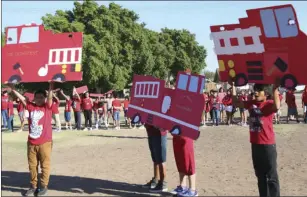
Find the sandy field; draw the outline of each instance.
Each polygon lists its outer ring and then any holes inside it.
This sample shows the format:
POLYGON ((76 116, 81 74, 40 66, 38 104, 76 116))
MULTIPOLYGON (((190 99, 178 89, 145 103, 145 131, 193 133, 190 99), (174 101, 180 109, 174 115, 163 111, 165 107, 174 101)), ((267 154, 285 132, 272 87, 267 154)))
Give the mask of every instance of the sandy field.
MULTIPOLYGON (((151 195, 146 189, 142 189, 141 185, 147 182, 153 175, 152 165, 145 130, 136 129, 132 130, 126 129, 121 130, 79 131, 64 131, 60 133, 54 133, 54 146, 52 156, 52 176, 51 174, 48 196, 98 196, 120 195, 146 196, 151 195)), ((229 126, 209 127, 201 128, 201 136, 195 143, 195 150, 198 195, 209 196, 222 196, 226 195, 239 196, 258 196, 257 184, 252 165, 248 128, 239 126, 229 126)), ((275 125, 278 154, 278 170, 280 178, 281 196, 302 196, 307 194, 307 142, 307 133, 306 124, 298 124, 294 121, 290 124, 275 125)), ((18 196, 29 187, 29 177, 26 153, 27 132, 17 133, 3 132, 2 137, 2 196, 18 196)), ((174 160, 171 135, 169 135, 168 145, 167 180, 169 189, 176 187, 179 179, 174 160)), ((162 194, 167 196, 170 194, 162 194)))

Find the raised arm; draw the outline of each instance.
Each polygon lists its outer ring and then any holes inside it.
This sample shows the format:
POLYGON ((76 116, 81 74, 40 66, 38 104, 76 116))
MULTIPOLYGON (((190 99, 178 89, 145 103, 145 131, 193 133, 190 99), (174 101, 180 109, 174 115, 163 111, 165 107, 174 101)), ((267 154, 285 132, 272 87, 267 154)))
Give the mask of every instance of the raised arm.
POLYGON ((73 87, 73 94, 77 95, 79 101, 80 100, 81 100, 80 96, 77 92, 75 87, 73 87))
POLYGON ((273 102, 274 100, 273 109, 274 111, 278 111, 280 108, 280 104, 279 91, 278 89, 280 85, 280 80, 281 79, 277 78, 273 87, 273 102))
POLYGON ((26 101, 25 97, 15 90, 14 86, 11 84, 8 86, 11 88, 11 92, 18 98, 19 98, 19 99, 24 106, 26 106, 26 101))
POLYGON ((50 82, 49 83, 49 88, 47 101, 48 107, 51 107, 53 102, 53 92, 54 82, 52 81, 50 82))
POLYGON ((244 108, 244 103, 238 99, 237 93, 236 92, 236 88, 233 81, 231 81, 230 85, 231 83, 232 95, 232 103, 235 107, 244 108))

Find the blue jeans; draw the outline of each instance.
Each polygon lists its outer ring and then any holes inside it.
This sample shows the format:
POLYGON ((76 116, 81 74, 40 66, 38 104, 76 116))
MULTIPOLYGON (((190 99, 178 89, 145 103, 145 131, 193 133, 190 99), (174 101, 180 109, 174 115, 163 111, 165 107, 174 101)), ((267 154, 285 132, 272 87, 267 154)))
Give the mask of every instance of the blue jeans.
POLYGON ((114 111, 114 115, 113 113, 114 119, 115 121, 119 121, 120 119, 120 111, 114 111))
POLYGON ((8 120, 8 130, 12 130, 12 133, 14 131, 13 127, 13 123, 14 115, 11 115, 8 120))
POLYGON ((78 131, 79 130, 81 129, 81 112, 80 111, 78 112, 74 112, 75 124, 75 125, 78 131))
POLYGON ((220 111, 217 109, 212 109, 212 114, 213 124, 214 124, 218 125, 219 121, 219 117, 220 111))
POLYGON ((8 110, 1 110, 2 119, 3 127, 6 128, 7 128, 8 118, 9 118, 8 115, 8 110))

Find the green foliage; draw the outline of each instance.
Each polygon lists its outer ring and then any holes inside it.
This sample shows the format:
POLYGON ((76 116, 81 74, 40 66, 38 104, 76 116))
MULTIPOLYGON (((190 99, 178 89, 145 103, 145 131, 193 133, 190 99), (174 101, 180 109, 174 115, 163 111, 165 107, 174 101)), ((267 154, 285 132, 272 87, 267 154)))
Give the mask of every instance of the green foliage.
POLYGON ((205 70, 204 75, 205 73, 206 78, 210 80, 210 81, 214 81, 215 74, 216 73, 211 71, 205 70))
POLYGON ((4 32, 1 32, 1 46, 3 47, 5 43, 5 36, 4 32))
POLYGON ((216 83, 219 83, 220 80, 219 77, 218 69, 217 68, 214 76, 214 80, 212 80, 216 83))

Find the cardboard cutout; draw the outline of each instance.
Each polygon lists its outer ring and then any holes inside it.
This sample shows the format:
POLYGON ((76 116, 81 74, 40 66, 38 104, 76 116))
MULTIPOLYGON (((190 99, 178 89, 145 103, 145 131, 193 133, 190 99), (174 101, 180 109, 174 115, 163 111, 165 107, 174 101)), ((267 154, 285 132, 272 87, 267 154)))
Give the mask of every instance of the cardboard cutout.
POLYGON ((293 89, 296 85, 301 84, 307 85, 307 79, 306 75, 307 65, 304 59, 307 55, 307 37, 305 33, 300 30, 297 17, 293 5, 284 5, 247 10, 247 18, 239 18, 239 24, 218 25, 210 27, 211 31, 210 36, 214 43, 215 47, 214 49, 218 59, 219 67, 220 80, 224 82, 228 80, 229 76, 234 78, 237 86, 243 86, 249 83, 273 84, 277 77, 281 78, 281 85, 289 89, 293 89))
POLYGON ((96 98, 100 97, 104 97, 104 94, 102 94, 90 93, 90 97, 98 97, 96 98))
POLYGON ((6 39, 6 43, 2 49, 2 82, 5 83, 32 82, 46 82, 51 80, 60 82, 67 81, 82 81, 82 48, 83 36, 81 32, 63 33, 58 33, 54 34, 51 30, 45 30, 43 25, 38 25, 31 23, 33 24, 11 27, 7 27, 5 31, 6 39))
POLYGON ((127 114, 131 119, 133 124, 141 122, 144 123, 168 130, 173 134, 178 135, 185 136, 195 140, 199 137, 199 128, 204 107, 204 102, 203 91, 205 83, 205 76, 191 74, 184 72, 179 72, 177 76, 177 83, 175 89, 167 88, 165 86, 165 81, 149 76, 134 75, 132 88, 131 89, 131 98, 127 114))
POLYGON ((79 94, 84 94, 82 93, 88 92, 88 87, 86 86, 82 86, 77 88, 76 87, 76 92, 79 94))
POLYGON ((104 93, 104 95, 112 94, 113 92, 113 90, 109 90, 108 92, 104 93))

